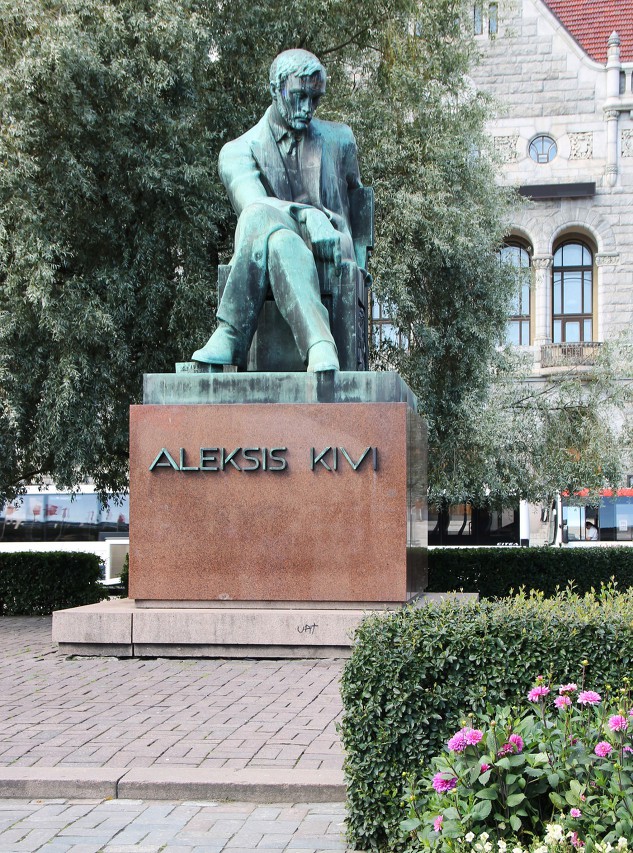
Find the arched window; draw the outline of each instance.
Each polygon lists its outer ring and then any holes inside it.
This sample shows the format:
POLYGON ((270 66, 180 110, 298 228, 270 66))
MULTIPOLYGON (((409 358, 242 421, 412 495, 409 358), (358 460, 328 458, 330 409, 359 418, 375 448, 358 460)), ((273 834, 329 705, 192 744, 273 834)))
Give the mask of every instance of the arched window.
POLYGON ((585 243, 578 240, 565 242, 557 248, 554 254, 552 273, 553 277, 553 343, 593 341, 593 253, 585 243))
POLYGON ((525 246, 517 242, 508 242, 501 250, 500 256, 502 261, 510 263, 516 268, 517 278, 517 288, 508 322, 506 341, 511 344, 525 346, 531 344, 530 331, 531 296, 530 254, 525 246))

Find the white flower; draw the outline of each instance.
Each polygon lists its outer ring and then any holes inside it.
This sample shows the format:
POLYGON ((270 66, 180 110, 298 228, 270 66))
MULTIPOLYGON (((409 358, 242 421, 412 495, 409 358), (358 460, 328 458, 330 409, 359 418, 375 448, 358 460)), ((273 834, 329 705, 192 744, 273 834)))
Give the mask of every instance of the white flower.
POLYGON ((624 837, 620 837, 617 843, 616 848, 618 850, 627 850, 628 848, 628 842, 626 838, 624 837))
POLYGON ((542 845, 535 850, 534 853, 549 853, 548 848, 546 845, 542 845))
POLYGON ((486 853, 491 853, 492 849, 492 845, 490 842, 486 842, 484 845, 483 849, 485 852, 486 853))
POLYGON ((524 853, 523 849, 520 847, 518 846, 513 848, 512 853, 524 853))
POLYGON ((499 839, 497 843, 498 843, 498 849, 499 853, 506 853, 507 847, 506 843, 503 839, 499 839))
POLYGON ((555 843, 563 839, 563 827, 559 824, 548 824, 546 828, 546 834, 544 840, 546 844, 554 842, 555 843))
POLYGON ((489 834, 486 832, 484 832, 479 836, 479 840, 484 843, 488 841, 489 837, 489 834))
POLYGON ((466 834, 464 839, 467 843, 471 843, 474 840, 475 836, 473 832, 472 831, 466 834))

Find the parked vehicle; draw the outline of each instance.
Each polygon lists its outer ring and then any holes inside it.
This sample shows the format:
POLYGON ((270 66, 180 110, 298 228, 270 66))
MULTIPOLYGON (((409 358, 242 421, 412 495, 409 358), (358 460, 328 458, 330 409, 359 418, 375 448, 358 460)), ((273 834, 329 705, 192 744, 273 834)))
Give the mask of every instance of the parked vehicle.
POLYGON ((589 492, 585 490, 574 495, 558 494, 553 500, 549 508, 549 525, 548 544, 553 546, 572 547, 590 545, 616 546, 633 545, 633 488, 624 488, 617 490, 604 490, 600 492, 598 506, 583 502, 583 498, 589 498, 589 492))

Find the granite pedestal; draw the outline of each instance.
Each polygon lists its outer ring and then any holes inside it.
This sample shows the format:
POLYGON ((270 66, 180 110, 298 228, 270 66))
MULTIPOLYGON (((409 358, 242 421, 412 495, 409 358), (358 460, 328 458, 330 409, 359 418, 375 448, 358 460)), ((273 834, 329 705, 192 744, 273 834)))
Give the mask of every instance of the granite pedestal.
MULTIPOLYGON (((121 636, 110 638, 111 648, 127 644, 133 654, 236 655, 282 656, 339 654, 351 645, 351 634, 367 610, 400 607, 424 590, 426 531, 423 508, 426 490, 424 425, 415 412, 415 398, 396 373, 263 374, 199 372, 196 368, 174 374, 145 376, 144 404, 131 409, 130 454, 130 597, 135 600, 117 611, 121 636)), ((75 651, 84 643, 89 654, 98 651, 102 605, 79 613, 73 629, 73 610, 58 615, 56 640, 75 651)))

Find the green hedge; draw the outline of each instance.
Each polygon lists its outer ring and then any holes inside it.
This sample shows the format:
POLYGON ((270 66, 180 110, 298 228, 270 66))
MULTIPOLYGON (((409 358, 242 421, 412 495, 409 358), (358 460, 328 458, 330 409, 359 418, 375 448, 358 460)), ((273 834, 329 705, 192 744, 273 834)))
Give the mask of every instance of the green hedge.
POLYGON ((428 591, 436 592, 462 590, 468 592, 479 592, 483 598, 504 597, 521 588, 541 590, 547 596, 555 595, 557 588, 564 589, 571 580, 577 593, 584 594, 615 577, 620 590, 633 586, 633 547, 591 547, 572 548, 453 548, 431 549, 428 555, 429 577, 428 591))
POLYGON ((101 576, 102 562, 96 554, 57 551, 53 552, 32 552, 0 553, 0 615, 46 615, 55 610, 97 602, 108 596, 107 590, 98 582, 101 576))
POLYGON ((457 729, 466 712, 481 713, 487 704, 499 706, 513 703, 526 694, 537 675, 551 676, 564 682, 579 680, 582 659, 589 659, 588 686, 599 691, 609 682, 615 686, 623 676, 630 675, 633 658, 633 590, 620 594, 607 589, 598 596, 579 597, 567 591, 547 600, 539 594, 462 605, 448 601, 419 608, 409 607, 399 612, 368 617, 358 629, 352 655, 345 668, 342 681, 344 712, 340 730, 346 754, 348 789, 349 827, 355 846, 363 850, 396 850, 403 773, 416 771, 441 750, 444 740, 457 729))

